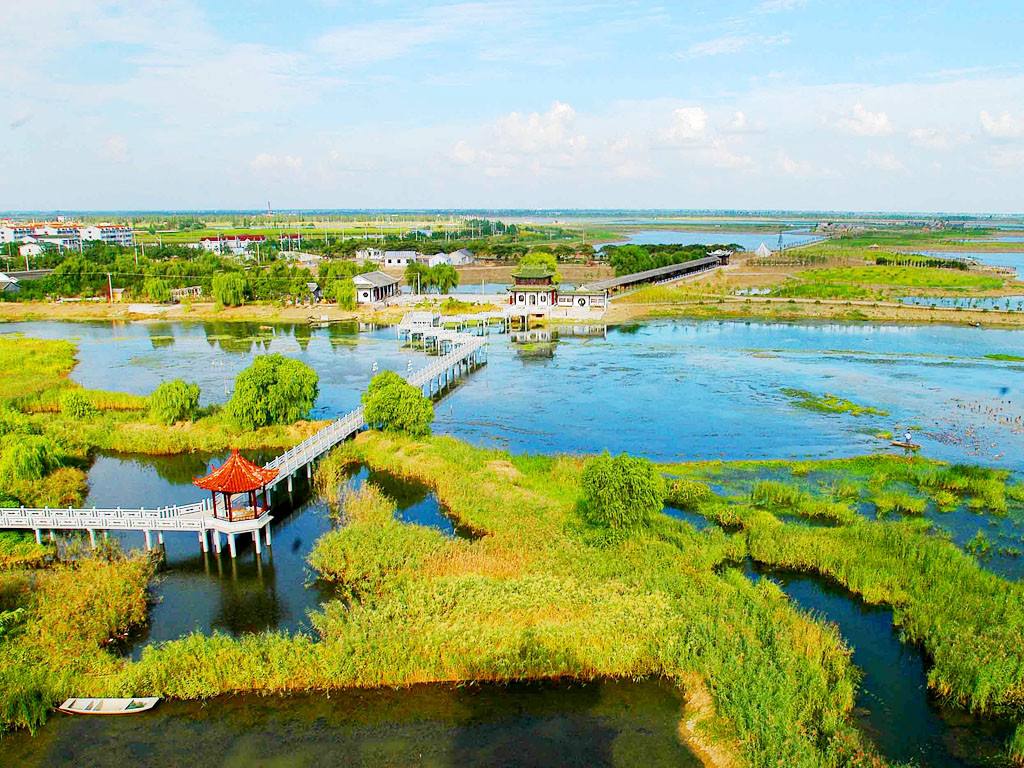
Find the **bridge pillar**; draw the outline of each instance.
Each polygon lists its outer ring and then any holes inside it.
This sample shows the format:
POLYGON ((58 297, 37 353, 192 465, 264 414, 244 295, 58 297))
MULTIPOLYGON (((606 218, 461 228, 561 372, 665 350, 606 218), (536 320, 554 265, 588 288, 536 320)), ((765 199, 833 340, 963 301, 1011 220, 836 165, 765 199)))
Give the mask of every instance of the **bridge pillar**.
POLYGON ((55 533, 53 529, 49 529, 49 537, 51 542, 55 542, 56 540, 55 533))
POLYGON ((235 559, 237 555, 235 536, 234 532, 227 534, 228 540, 229 549, 231 558, 235 559))
POLYGON ((215 530, 211 530, 211 534, 214 542, 215 551, 218 555, 222 552, 221 545, 221 540, 219 531, 215 530))
POLYGON ((148 552, 151 549, 152 545, 151 537, 151 533, 148 529, 144 530, 145 548, 148 552))
POLYGON ((42 545, 42 539, 41 530, 35 527, 34 531, 37 545, 42 545))
POLYGON ((209 550, 209 546, 205 528, 198 531, 198 535, 202 551, 206 554, 209 550))
POLYGON ((89 538, 90 538, 91 547, 95 550, 96 545, 96 541, 95 532, 93 529, 88 529, 89 538))
POLYGON ((270 525, 269 523, 264 527, 265 538, 265 542, 266 546, 271 547, 271 534, 270 525))
POLYGON ((306 469, 307 479, 311 479, 312 477, 312 462, 308 463, 307 462, 306 469))
POLYGON ((158 531, 157 534, 158 544, 163 546, 164 542, 163 531, 158 531))
POLYGON ((253 530, 252 535, 253 541, 256 554, 259 555, 261 554, 261 544, 259 532, 258 530, 253 530))
POLYGON ((287 490, 290 495, 293 490, 293 476, 289 475, 287 479, 287 490))

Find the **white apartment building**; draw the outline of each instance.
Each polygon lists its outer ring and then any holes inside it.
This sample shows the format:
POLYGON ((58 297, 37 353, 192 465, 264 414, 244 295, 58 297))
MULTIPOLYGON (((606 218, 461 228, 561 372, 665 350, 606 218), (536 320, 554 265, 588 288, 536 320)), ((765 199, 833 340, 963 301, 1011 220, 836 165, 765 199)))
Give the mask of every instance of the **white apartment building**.
POLYGON ((134 245, 134 233, 131 227, 123 225, 107 224, 100 224, 81 227, 79 231, 81 239, 85 242, 101 242, 105 244, 129 247, 134 245))

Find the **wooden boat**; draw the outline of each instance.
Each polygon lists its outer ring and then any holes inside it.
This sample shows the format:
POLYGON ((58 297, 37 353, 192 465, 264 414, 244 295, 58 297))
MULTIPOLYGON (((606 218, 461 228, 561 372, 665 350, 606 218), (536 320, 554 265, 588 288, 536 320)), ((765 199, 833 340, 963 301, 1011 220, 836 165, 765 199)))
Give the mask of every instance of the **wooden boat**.
POLYGON ((135 714, 152 709, 159 702, 159 697, 136 697, 134 698, 71 698, 64 701, 57 709, 68 714, 97 715, 118 715, 135 714))
POLYGON ((892 446, 914 451, 920 450, 921 446, 918 444, 899 441, 894 441, 890 442, 892 446))

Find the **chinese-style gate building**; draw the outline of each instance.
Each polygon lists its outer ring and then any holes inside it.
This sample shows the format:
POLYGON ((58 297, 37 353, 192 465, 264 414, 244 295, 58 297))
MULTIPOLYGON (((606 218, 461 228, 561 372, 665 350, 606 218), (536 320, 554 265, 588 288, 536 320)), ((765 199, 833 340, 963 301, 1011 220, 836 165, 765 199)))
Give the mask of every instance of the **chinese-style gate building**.
POLYGON ((215 469, 206 477, 193 479, 193 484, 200 488, 210 491, 213 499, 213 511, 216 518, 232 522, 239 522, 258 518, 269 509, 266 485, 278 475, 279 469, 267 469, 252 462, 240 455, 237 449, 232 449, 231 455, 220 467, 215 469), (249 503, 235 508, 232 502, 236 495, 246 495, 249 503), (218 494, 222 496, 218 502, 218 494))

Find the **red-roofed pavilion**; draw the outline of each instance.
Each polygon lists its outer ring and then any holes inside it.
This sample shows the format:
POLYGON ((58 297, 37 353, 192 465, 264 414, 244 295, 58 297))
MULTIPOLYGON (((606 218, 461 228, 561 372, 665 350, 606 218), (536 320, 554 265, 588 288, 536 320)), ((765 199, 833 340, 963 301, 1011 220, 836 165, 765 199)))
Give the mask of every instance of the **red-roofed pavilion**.
POLYGON ((278 475, 279 469, 267 469, 252 462, 240 455, 236 447, 225 462, 205 477, 193 479, 193 483, 198 487, 210 491, 212 495, 214 515, 232 522, 257 518, 269 508, 265 486, 278 475), (249 506, 237 509, 232 506, 232 497, 238 494, 249 494, 249 506), (262 493, 262 506, 257 501, 257 491, 262 493), (220 506, 217 502, 218 492, 224 497, 220 506))

